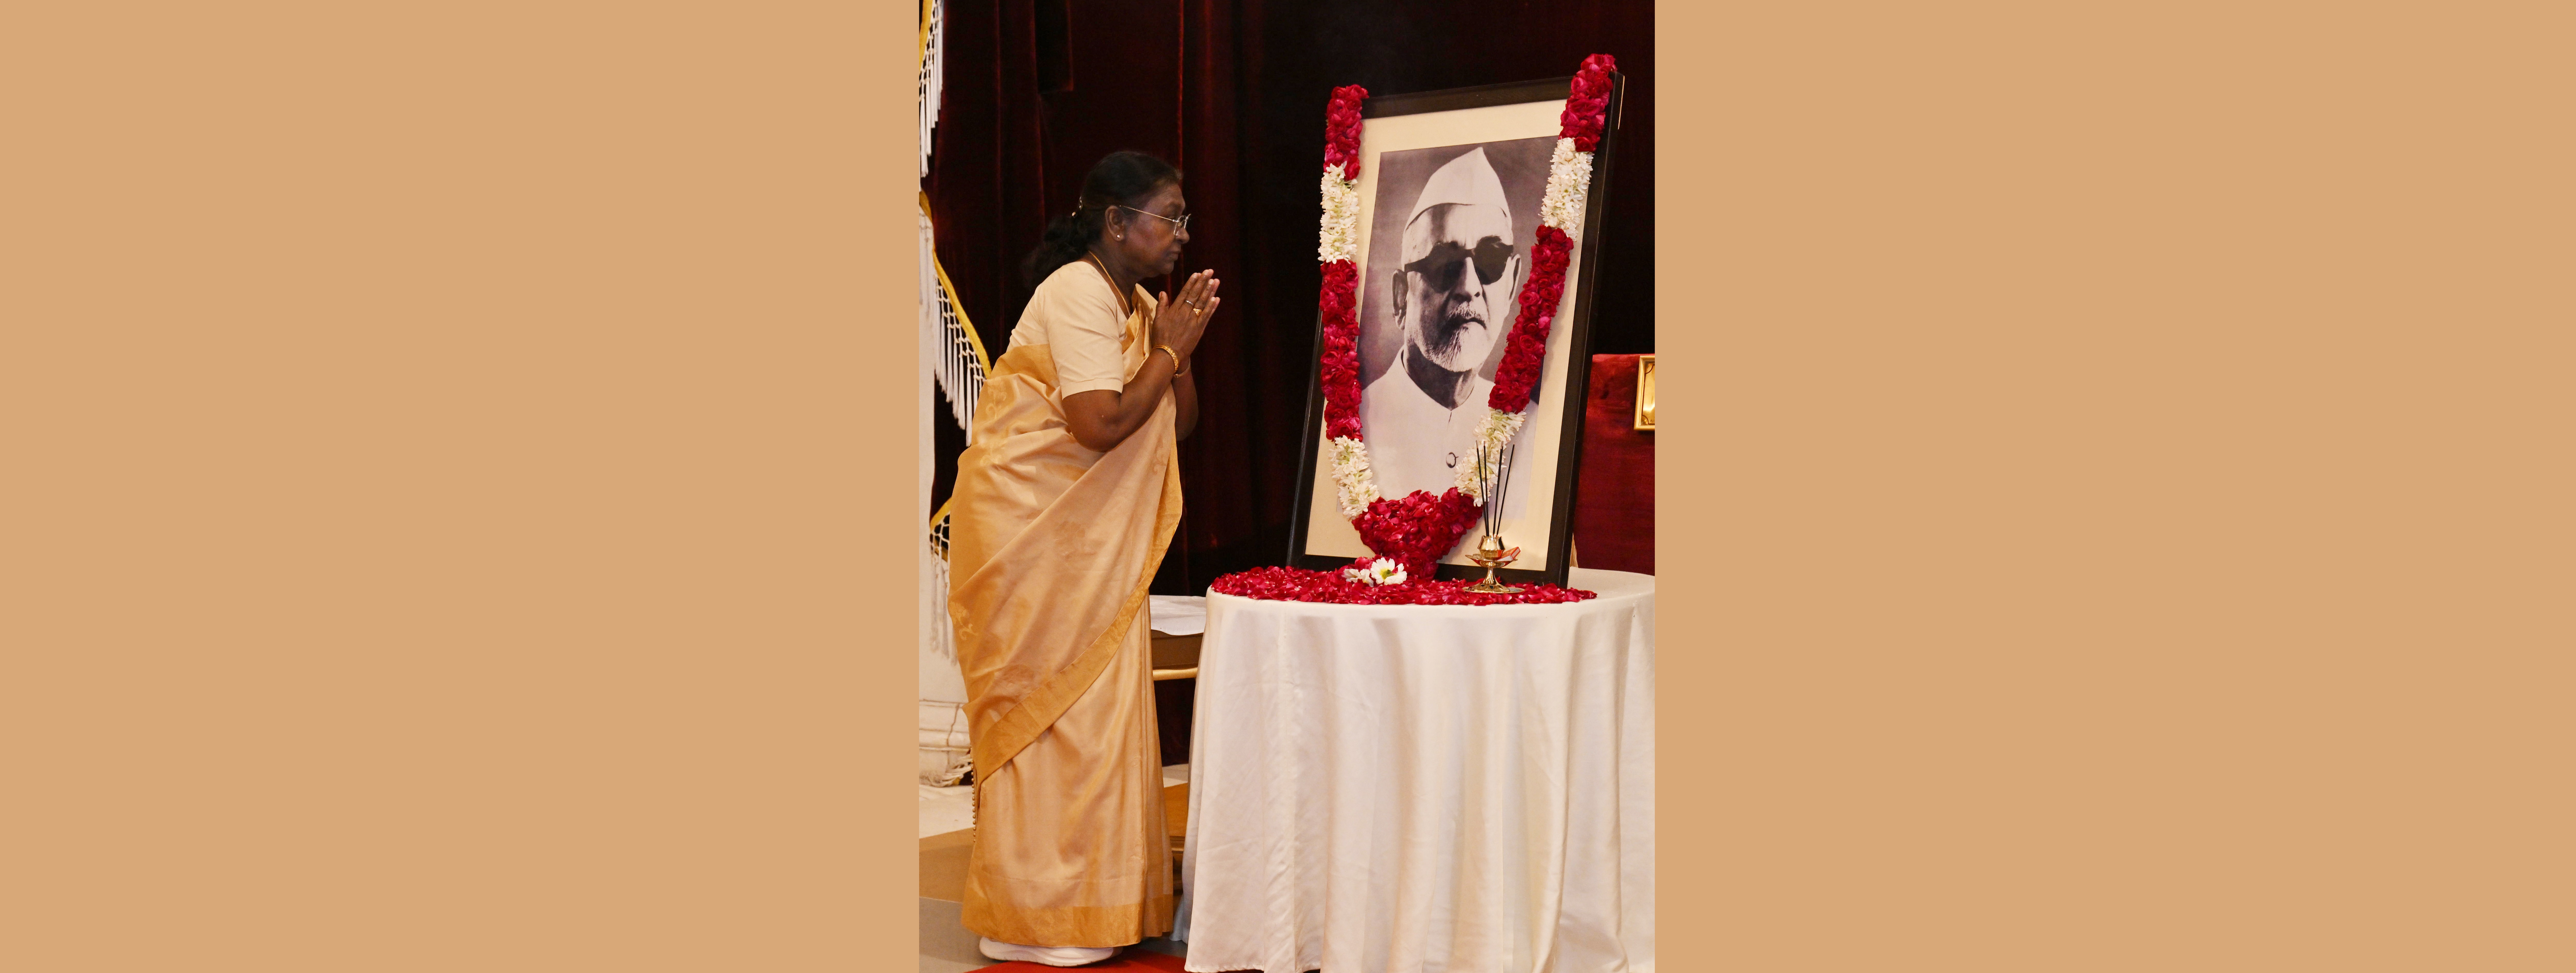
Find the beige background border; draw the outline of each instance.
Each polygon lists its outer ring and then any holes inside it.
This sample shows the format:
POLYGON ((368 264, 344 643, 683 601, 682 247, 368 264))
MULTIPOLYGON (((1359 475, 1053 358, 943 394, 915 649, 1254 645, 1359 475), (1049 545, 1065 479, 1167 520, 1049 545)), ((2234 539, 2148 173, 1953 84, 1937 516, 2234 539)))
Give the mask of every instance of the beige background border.
MULTIPOLYGON (((296 4, 11 10, 0 37, 9 139, 0 223, 0 564, 0 967, 35 969, 908 969, 911 813, 907 769, 911 645, 872 621, 910 615, 910 484, 869 462, 911 413, 911 356, 867 353, 912 329, 910 10, 781 3, 642 9, 546 3, 425 5, 389 15, 296 4)), ((1728 970, 2545 969, 2569 966, 2568 624, 2569 478, 2568 25, 2534 5, 2161 5, 2107 18, 2040 4, 1664 10, 1666 170, 1662 195, 1664 947, 1668 967, 1728 970)))
POLYGON ((0 357, 6 503, 0 607, 0 968, 15 970, 906 970, 914 965, 913 641, 913 483, 881 458, 910 455, 915 284, 911 10, 894 3, 615 4, 477 1, 375 5, 253 3, 20 6, 0 15, 1 166, 0 357))
POLYGON ((1663 960, 1675 970, 2532 970, 2576 967, 2576 943, 2549 929, 2571 910, 2571 581, 2571 236, 2571 25, 2564 5, 2195 3, 2094 7, 1994 3, 1660 7, 1658 104, 1697 108, 1659 119, 1659 542, 1663 960))

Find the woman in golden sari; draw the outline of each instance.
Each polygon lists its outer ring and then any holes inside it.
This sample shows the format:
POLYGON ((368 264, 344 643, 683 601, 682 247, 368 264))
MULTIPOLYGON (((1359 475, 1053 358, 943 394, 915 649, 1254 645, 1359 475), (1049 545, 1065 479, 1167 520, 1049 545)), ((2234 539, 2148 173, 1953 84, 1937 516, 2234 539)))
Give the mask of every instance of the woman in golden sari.
POLYGON ((1093 167, 1073 212, 1055 219, 1023 268, 1036 290, 981 394, 951 504, 951 618, 966 685, 977 810, 962 916, 990 958, 1067 966, 1103 960, 1122 947, 1169 931, 1174 905, 1149 657, 1147 588, 1178 523, 1182 501, 1174 445, 1197 420, 1189 358, 1218 302, 1211 272, 1192 274, 1176 294, 1148 294, 1138 282, 1170 274, 1189 235, 1179 172, 1153 156, 1121 151, 1093 167))

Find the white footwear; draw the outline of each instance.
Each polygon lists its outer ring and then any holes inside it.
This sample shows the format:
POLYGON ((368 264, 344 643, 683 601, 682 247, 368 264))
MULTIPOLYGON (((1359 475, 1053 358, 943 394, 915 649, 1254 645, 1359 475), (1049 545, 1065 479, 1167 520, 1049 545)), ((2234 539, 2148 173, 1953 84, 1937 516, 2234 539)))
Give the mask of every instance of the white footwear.
POLYGON ((1115 948, 1103 947, 1043 947, 1004 943, 980 937, 979 949, 985 957, 1003 961, 1023 961, 1058 967, 1078 966, 1109 959, 1119 951, 1115 948))

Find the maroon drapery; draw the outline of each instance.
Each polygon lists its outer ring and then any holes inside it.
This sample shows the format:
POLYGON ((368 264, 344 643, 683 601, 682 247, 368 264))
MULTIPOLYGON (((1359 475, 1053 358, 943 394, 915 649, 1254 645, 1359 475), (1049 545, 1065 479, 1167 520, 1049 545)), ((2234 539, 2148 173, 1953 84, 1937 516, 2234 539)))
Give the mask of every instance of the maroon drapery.
POLYGON ((1593 355, 1586 406, 1586 428, 1573 528, 1578 563, 1583 567, 1653 574, 1655 514, 1654 433, 1633 428, 1641 356, 1634 354, 1593 355))
MULTIPOLYGON (((1183 269, 1216 269, 1227 303, 1194 357, 1201 396, 1200 431, 1180 448, 1188 512, 1155 591, 1195 594, 1218 574, 1283 561, 1293 500, 1315 322, 1317 188, 1323 138, 1322 109, 1333 86, 1355 83, 1388 94, 1570 74, 1591 52, 1614 54, 1629 84, 1618 159, 1601 225, 1592 350, 1612 353, 1653 351, 1653 20, 1651 3, 1588 2, 1498 4, 1476 0, 1172 0, 1072 5, 1063 0, 955 1, 948 9, 945 86, 928 187, 942 262, 988 347, 998 353, 1029 294, 1016 269, 1051 214, 1069 208, 1090 165, 1105 153, 1129 148, 1158 154, 1182 168, 1194 223, 1183 269)), ((964 436, 943 418, 934 493, 944 499, 964 436)))

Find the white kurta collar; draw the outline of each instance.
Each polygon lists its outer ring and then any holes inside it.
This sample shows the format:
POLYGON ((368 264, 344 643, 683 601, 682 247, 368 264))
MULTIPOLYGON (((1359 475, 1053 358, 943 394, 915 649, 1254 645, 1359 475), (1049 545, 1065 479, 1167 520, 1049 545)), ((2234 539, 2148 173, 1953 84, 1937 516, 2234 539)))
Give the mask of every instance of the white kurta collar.
POLYGON ((1422 390, 1398 363, 1363 390, 1361 406, 1363 433, 1380 494, 1394 499, 1419 489, 1438 494, 1454 485, 1457 468, 1473 461, 1474 434, 1486 411, 1486 401, 1493 383, 1479 375, 1472 379, 1468 393, 1454 410, 1443 406, 1422 390))

